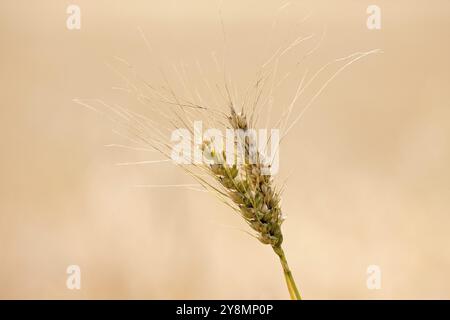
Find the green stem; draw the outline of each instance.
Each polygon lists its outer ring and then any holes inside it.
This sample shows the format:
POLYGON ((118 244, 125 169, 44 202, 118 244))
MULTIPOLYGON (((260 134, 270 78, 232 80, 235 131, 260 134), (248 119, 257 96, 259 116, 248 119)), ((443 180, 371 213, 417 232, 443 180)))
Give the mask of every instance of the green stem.
POLYGON ((292 300, 300 300, 302 299, 300 294, 298 290, 291 272, 289 268, 285 254, 281 246, 277 246, 279 247, 273 247, 273 249, 278 256, 279 256, 281 264, 282 265, 285 278, 289 293, 292 300))

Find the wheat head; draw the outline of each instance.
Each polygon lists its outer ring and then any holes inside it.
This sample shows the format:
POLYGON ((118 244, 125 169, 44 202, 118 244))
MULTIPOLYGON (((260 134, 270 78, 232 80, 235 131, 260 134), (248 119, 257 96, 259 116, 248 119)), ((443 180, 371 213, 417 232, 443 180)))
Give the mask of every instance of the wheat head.
MULTIPOLYGON (((301 299, 300 295, 288 266, 284 252, 281 246, 283 241, 283 237, 281 229, 283 218, 280 206, 280 195, 273 183, 273 177, 269 174, 262 174, 262 168, 265 164, 262 163, 263 155, 256 151, 256 155, 252 155, 250 137, 246 135, 243 141, 239 141, 243 144, 244 158, 243 165, 229 164, 226 160, 228 154, 224 151, 218 153, 212 146, 211 140, 203 141, 203 152, 213 160, 213 163, 209 165, 209 169, 212 175, 225 190, 228 197, 235 204, 246 223, 255 231, 256 235, 260 242, 267 245, 271 245, 275 253, 279 256, 283 269, 290 294, 292 299, 301 299)), ((246 131, 249 129, 249 123, 246 116, 243 112, 237 113, 234 107, 231 106, 228 121, 232 129, 246 131)))

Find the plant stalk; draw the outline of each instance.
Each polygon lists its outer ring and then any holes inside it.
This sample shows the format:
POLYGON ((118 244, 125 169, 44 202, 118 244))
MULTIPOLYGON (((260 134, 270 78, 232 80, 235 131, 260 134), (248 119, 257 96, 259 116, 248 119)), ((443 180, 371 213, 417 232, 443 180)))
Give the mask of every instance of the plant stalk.
POLYGON ((278 247, 273 247, 273 249, 278 256, 279 256, 286 282, 290 296, 292 300, 300 300, 302 299, 300 294, 298 290, 292 274, 289 268, 285 254, 281 246, 276 246, 278 247))

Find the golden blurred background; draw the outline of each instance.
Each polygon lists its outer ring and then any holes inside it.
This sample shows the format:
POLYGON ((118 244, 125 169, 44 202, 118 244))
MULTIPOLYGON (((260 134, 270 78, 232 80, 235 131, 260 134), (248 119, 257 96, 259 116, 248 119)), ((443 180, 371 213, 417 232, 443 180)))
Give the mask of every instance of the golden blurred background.
MULTIPOLYGON (((444 1, 291 1, 289 8, 280 12, 268 50, 263 50, 277 10, 286 2, 276 0, 180 1, 108 1, 4 0, 0 2, 0 130, 2 138, 0 172, 0 298, 132 299, 288 299, 279 263, 271 250, 245 234, 246 225, 228 208, 206 193, 174 188, 132 188, 136 184, 171 184, 192 182, 182 171, 169 164, 118 167, 115 163, 156 158, 153 153, 103 147, 112 143, 124 143, 111 130, 111 123, 74 103, 72 99, 82 97, 101 98, 112 102, 125 100, 122 94, 110 89, 121 81, 104 63, 117 56, 127 59, 150 81, 159 81, 152 68, 162 56, 164 68, 180 61, 204 61, 207 68, 212 52, 222 52, 224 45, 220 16, 225 27, 231 77, 239 86, 245 85, 262 57, 267 57, 287 40, 310 32, 324 39, 307 64, 314 70, 329 61, 356 52, 378 48, 384 51, 355 63, 330 84, 283 143, 280 155, 281 173, 289 177, 282 202, 287 219, 284 225, 284 245, 291 268, 305 299, 450 299, 450 89, 450 2, 444 1), (381 30, 369 30, 366 25, 368 5, 375 4, 381 8, 381 30), (66 269, 70 264, 81 267, 81 290, 68 290, 66 269), (68 5, 77 4, 81 11, 81 30, 66 29, 68 5), (366 284, 369 265, 379 265, 381 272, 381 289, 369 290, 366 284), (152 42, 154 53, 149 52, 138 30, 142 30, 152 42)), ((298 55, 286 56, 286 66, 295 64, 298 55)), ((278 93, 281 97, 293 94, 287 90, 278 93)), ((201 81, 193 74, 191 82, 201 81)))

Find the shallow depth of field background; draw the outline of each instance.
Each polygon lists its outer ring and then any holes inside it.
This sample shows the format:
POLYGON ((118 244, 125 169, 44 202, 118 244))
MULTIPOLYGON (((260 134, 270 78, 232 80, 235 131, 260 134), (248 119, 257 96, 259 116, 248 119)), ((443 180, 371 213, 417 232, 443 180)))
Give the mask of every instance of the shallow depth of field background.
MULTIPOLYGON (((137 189, 134 184, 168 184, 192 182, 182 171, 167 163, 126 167, 115 166, 118 162, 161 158, 157 154, 104 148, 105 144, 125 142, 111 132, 112 125, 102 117, 71 102, 78 97, 101 98, 108 101, 132 101, 110 87, 124 83, 104 64, 116 55, 127 59, 148 81, 159 81, 150 65, 202 62, 207 71, 212 68, 211 51, 221 54, 224 44, 220 23, 218 1, 73 1, 81 7, 82 23, 80 31, 66 30, 68 1, 40 1, 8 0, 0 2, 0 127, 1 139, 0 176, 0 298, 105 298, 280 299, 289 298, 279 263, 271 250, 245 234, 246 225, 226 207, 207 194, 183 189, 137 189), (66 287, 66 268, 73 263, 82 267, 82 289, 70 291, 66 287), (136 28, 141 27, 156 50, 150 54, 136 28)), ((366 27, 368 1, 294 1, 289 9, 282 12, 265 56, 265 42, 275 11, 283 1, 246 1, 225 1, 222 7, 232 78, 240 85, 245 85, 262 57, 270 55, 287 40, 314 32, 319 39, 325 25, 327 31, 320 47, 308 63, 313 71, 330 60, 358 51, 380 48, 385 52, 355 63, 330 85, 283 144, 280 156, 282 177, 289 176, 282 204, 288 217, 284 225, 285 248, 292 271, 305 298, 350 299, 450 298, 450 74, 450 3, 446 1, 375 1, 382 9, 382 29, 370 32, 366 27), (367 290, 366 283, 368 265, 380 265, 382 273, 382 290, 367 290), (309 16, 301 25, 297 22, 309 16)), ((295 64, 297 55, 286 56, 286 65, 295 64)), ((293 93, 290 89, 278 94, 280 98, 293 93)), ((191 85, 201 80, 192 74, 191 85)), ((281 103, 274 114, 282 112, 281 103)))

